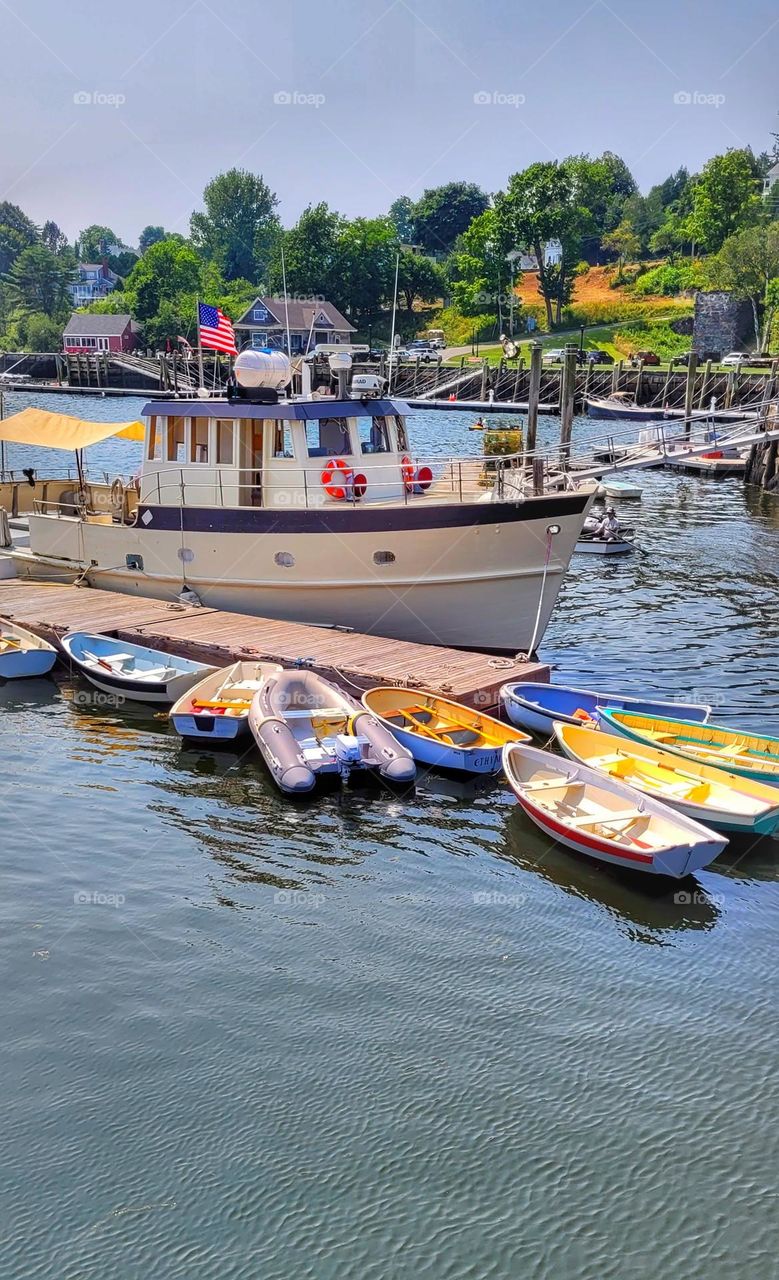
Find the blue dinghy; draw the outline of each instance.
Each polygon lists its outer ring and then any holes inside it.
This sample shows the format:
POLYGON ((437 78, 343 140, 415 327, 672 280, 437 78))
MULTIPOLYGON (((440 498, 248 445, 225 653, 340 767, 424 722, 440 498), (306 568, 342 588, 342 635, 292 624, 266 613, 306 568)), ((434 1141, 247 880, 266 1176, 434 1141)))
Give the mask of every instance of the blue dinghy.
POLYGON ((6 680, 41 676, 50 672, 57 658, 57 651, 53 646, 25 628, 0 617, 0 679, 6 680))
POLYGON ((174 702, 188 689, 213 671, 214 667, 100 634, 70 632, 62 638, 62 647, 77 669, 98 689, 130 700, 167 705, 174 702))
POLYGON ((542 735, 552 735, 554 721, 581 725, 590 722, 600 728, 600 713, 606 708, 629 711, 641 715, 672 715, 705 724, 711 712, 710 705, 667 701, 532 682, 519 682, 504 685, 500 692, 501 699, 510 720, 517 725, 542 735))

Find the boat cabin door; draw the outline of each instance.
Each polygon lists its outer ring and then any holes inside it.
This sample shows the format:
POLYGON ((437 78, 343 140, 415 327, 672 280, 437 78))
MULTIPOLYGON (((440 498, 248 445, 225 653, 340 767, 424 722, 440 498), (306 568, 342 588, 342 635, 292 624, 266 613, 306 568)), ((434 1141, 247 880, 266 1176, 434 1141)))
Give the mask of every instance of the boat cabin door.
POLYGON ((264 421, 251 419, 243 423, 243 463, 241 479, 241 505, 262 507, 263 442, 264 436, 264 421))

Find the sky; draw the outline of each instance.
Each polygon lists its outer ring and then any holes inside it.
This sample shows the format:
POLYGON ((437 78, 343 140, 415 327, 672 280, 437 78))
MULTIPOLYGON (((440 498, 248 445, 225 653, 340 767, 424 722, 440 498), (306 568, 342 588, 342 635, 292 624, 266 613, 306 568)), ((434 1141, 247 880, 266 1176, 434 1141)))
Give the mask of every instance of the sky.
POLYGON ((324 201, 348 216, 382 214, 400 194, 416 200, 425 188, 464 178, 494 193, 516 171, 535 161, 609 149, 623 155, 643 191, 683 164, 695 172, 711 155, 750 143, 755 151, 770 149, 771 131, 779 129, 779 12, 774 1, 566 0, 542 4, 516 0, 286 0, 135 0, 109 6, 102 0, 0 0, 0 120, 0 199, 18 203, 37 224, 53 218, 71 238, 91 222, 109 226, 130 246, 148 222, 185 234, 208 179, 234 165, 261 173, 279 198, 279 215, 290 226, 307 204, 324 201))

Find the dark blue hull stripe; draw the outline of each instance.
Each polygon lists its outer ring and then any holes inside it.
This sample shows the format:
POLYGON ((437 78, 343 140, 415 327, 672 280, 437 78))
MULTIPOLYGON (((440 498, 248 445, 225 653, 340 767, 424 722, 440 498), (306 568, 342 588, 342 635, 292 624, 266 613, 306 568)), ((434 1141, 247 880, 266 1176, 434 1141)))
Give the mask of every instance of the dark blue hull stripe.
POLYGON ((513 524, 545 519, 552 520, 583 513, 589 499, 588 494, 574 493, 531 499, 521 503, 432 505, 411 503, 406 507, 386 508, 350 506, 340 509, 332 507, 297 511, 278 509, 230 508, 223 509, 143 505, 139 507, 137 528, 149 531, 173 531, 224 533, 354 533, 397 532, 427 529, 513 524), (144 522, 143 517, 147 511, 151 519, 144 522))

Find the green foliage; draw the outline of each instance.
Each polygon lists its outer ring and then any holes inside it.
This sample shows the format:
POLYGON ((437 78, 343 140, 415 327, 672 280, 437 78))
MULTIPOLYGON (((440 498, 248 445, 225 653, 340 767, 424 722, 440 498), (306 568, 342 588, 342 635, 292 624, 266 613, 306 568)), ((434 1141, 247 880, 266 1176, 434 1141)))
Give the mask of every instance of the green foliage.
POLYGON ((461 346, 470 343, 474 335, 481 341, 496 340, 500 332, 497 314, 493 312, 475 317, 463 315, 456 306, 451 306, 431 315, 427 320, 427 327, 435 327, 443 329, 448 345, 461 346))
POLYGON ((581 237, 593 225, 587 209, 579 203, 582 184, 577 169, 570 170, 565 163, 551 162, 536 163, 510 177, 506 193, 499 193, 495 200, 496 220, 501 242, 517 247, 524 246, 533 248, 539 264, 539 290, 545 302, 548 328, 561 321, 563 307, 570 301, 573 285, 573 271, 580 258, 581 237), (560 265, 545 265, 544 260, 544 246, 549 239, 559 239, 564 252, 560 265))
POLYGON ((590 224, 586 234, 596 243, 605 234, 614 230, 623 219, 625 202, 637 192, 636 182, 622 158, 607 150, 602 156, 593 159, 586 155, 571 156, 563 163, 571 176, 578 203, 589 211, 590 224))
POLYGON ((6 326, 0 337, 0 348, 11 351, 54 352, 61 349, 62 341, 63 323, 38 312, 24 312, 17 309, 11 312, 7 319, 6 326))
POLYGON ((457 240, 468 228, 473 220, 485 212, 489 203, 488 197, 475 183, 461 182, 452 182, 439 187, 425 190, 421 198, 413 207, 414 240, 430 253, 449 253, 457 240))
POLYGON ((23 250, 35 244, 37 240, 37 228, 19 207, 4 200, 0 205, 0 275, 5 275, 23 250))
POLYGON ((190 244, 171 238, 153 244, 138 261, 126 280, 125 291, 134 318, 145 324, 158 314, 163 302, 179 302, 181 295, 185 295, 192 314, 194 307, 194 301, 200 288, 202 264, 200 258, 190 244))
POLYGON ((91 314, 129 314, 134 303, 134 298, 130 298, 126 293, 119 289, 115 289, 104 298, 96 300, 85 307, 78 310, 91 314))
POLYGON ((139 248, 141 255, 152 245, 166 238, 166 234, 163 226, 149 224, 142 231, 139 238, 139 248))
POLYGON ((516 282, 516 274, 506 256, 512 245, 504 225, 500 222, 496 210, 488 209, 474 220, 458 241, 448 265, 453 300, 464 315, 473 316, 501 309, 504 294, 510 302, 510 290, 516 282))
POLYGON ((629 356, 639 350, 653 350, 664 362, 689 351, 691 344, 691 336, 677 334, 668 324, 645 322, 632 325, 628 328, 615 330, 613 336, 614 345, 622 356, 629 356))
POLYGON ((711 252, 719 250, 727 238, 740 229, 755 223, 762 213, 762 204, 758 189, 758 166, 750 150, 743 149, 729 151, 708 161, 693 188, 692 210, 688 227, 693 238, 711 252))
POLYGON ((703 265, 700 260, 676 265, 661 264, 643 273, 634 285, 633 294, 640 297, 655 295, 660 296, 676 296, 682 293, 702 288, 705 284, 705 273, 703 265))
POLYGON ((708 267, 709 277, 714 285, 728 289, 751 303, 756 341, 762 353, 767 347, 776 310, 774 282, 779 275, 779 221, 764 225, 746 228, 728 238, 708 267))
POLYGON ((121 254, 109 256, 108 261, 108 267, 123 279, 130 274, 138 260, 138 256, 133 250, 124 250, 121 254))
POLYGON ((410 244, 414 242, 414 204, 408 196, 401 196, 396 199, 389 208, 388 215, 395 228, 398 240, 403 244, 410 244))
POLYGON ((398 264, 398 289, 400 297, 405 300, 407 312, 413 311, 415 302, 432 302, 442 297, 446 287, 446 280, 443 270, 434 260, 419 254, 407 251, 401 252, 398 264))
POLYGON ((297 223, 278 240, 271 261, 268 275, 269 291, 280 294, 283 286, 281 262, 281 247, 283 242, 288 294, 298 297, 325 297, 341 308, 344 303, 348 283, 340 277, 339 240, 346 221, 324 202, 304 209, 297 223))
POLYGON ((75 264, 71 254, 54 254, 42 244, 36 243, 23 250, 16 259, 5 278, 5 284, 10 305, 26 313, 39 312, 49 316, 58 316, 68 309, 69 297, 67 287, 73 275, 75 264))
POLYGON ((617 281, 623 280, 623 269, 626 262, 639 256, 642 242, 631 224, 625 217, 614 230, 603 236, 602 241, 602 247, 606 251, 617 255, 618 265, 617 281))
POLYGON ((192 213, 190 227, 193 244, 204 259, 214 262, 227 280, 248 278, 259 282, 265 278, 274 245, 280 233, 280 225, 275 211, 279 201, 262 177, 241 169, 234 168, 217 176, 206 187, 203 194, 205 211, 192 213))
POLYGON ((108 246, 114 243, 121 245, 120 239, 110 227, 94 224, 81 231, 78 237, 76 245, 76 252, 80 262, 99 262, 108 252, 108 246))
POLYGON ((61 230, 56 222, 49 220, 44 223, 40 233, 40 239, 42 244, 53 253, 57 254, 64 252, 69 248, 66 234, 61 230))

